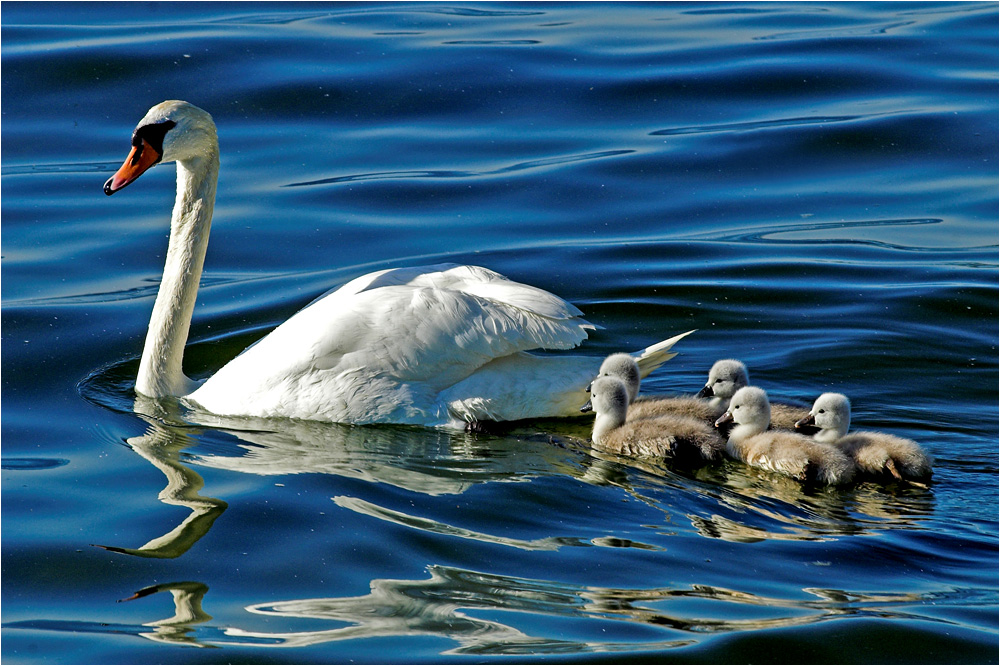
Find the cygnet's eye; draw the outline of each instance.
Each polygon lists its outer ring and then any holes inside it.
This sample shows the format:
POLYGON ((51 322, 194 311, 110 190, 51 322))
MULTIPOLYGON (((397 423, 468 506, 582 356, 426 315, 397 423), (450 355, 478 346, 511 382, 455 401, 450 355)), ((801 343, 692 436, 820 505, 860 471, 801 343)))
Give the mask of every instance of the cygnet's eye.
POLYGON ((819 409, 818 412, 819 414, 823 414, 825 413, 825 409, 819 409))

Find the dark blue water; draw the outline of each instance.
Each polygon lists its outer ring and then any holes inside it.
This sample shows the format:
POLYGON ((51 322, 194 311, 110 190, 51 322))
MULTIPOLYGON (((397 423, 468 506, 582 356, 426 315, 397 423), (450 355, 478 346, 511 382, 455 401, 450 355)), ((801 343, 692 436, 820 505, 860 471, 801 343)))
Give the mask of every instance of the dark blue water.
POLYGON ((2 658, 7 663, 274 663, 567 661, 996 663, 998 602, 997 276, 998 16, 996 3, 446 4, 4 3, 2 7, 2 658), (936 460, 930 488, 872 484, 818 491, 729 462, 697 470, 599 455, 571 438, 588 433, 588 420, 535 423, 505 436, 281 421, 185 428, 180 414, 141 418, 133 412, 131 387, 162 266, 174 189, 174 167, 161 165, 112 200, 100 188, 127 155, 131 130, 152 104, 173 97, 210 110, 220 130, 222 169, 212 238, 186 359, 188 373, 205 376, 323 291, 370 270, 443 261, 479 264, 559 294, 601 326, 583 346, 590 355, 637 349, 690 328, 700 329, 644 387, 650 392, 695 392, 715 359, 738 356, 774 397, 805 402, 830 389, 852 397, 855 424, 919 440, 936 460))

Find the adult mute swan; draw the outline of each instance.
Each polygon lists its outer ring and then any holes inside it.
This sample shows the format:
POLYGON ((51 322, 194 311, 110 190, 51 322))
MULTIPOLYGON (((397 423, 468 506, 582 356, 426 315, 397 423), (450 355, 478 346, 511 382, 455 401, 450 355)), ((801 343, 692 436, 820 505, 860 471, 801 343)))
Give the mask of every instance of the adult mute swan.
MULTIPOLYGON (((475 266, 443 265, 385 270, 359 277, 311 303, 200 384, 182 374, 182 360, 204 262, 215 199, 220 158, 215 124, 208 113, 188 103, 174 100, 155 105, 139 123, 132 136, 132 150, 123 165, 104 185, 106 195, 117 193, 158 162, 177 162, 177 190, 163 275, 152 312, 135 387, 136 393, 153 398, 178 397, 191 406, 219 415, 296 418, 349 423, 402 423, 435 426, 482 421, 577 415, 587 386, 599 367, 599 358, 575 356, 536 356, 525 353, 533 349, 569 349, 579 344, 593 327, 573 305, 543 290, 512 281, 495 272, 475 266)), ((687 332, 635 353, 644 376, 674 355, 669 350, 687 332)))
POLYGON ((838 393, 824 393, 817 398, 808 416, 804 417, 797 425, 806 426, 815 426, 821 429, 814 436, 815 440, 832 444, 853 459, 859 471, 876 478, 910 482, 915 485, 921 485, 932 476, 932 461, 919 444, 911 440, 880 432, 866 431, 849 432, 851 420, 851 403, 845 395, 838 393))

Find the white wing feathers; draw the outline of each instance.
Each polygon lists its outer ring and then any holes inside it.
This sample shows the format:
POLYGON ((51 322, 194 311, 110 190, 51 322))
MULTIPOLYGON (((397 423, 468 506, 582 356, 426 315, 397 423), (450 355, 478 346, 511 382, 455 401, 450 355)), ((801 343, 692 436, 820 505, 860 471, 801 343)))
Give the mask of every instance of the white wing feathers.
POLYGON ((191 400, 216 413, 229 414, 250 410, 251 414, 266 416, 278 414, 303 418, 357 422, 400 420, 404 422, 437 421, 441 407, 436 398, 439 392, 467 378, 490 361, 531 349, 567 349, 580 344, 594 326, 582 319, 579 309, 543 290, 510 281, 495 272, 472 266, 443 265, 383 271, 358 278, 304 308, 223 368, 190 396, 191 400))
POLYGON ((670 351, 673 345, 682 339, 695 331, 691 330, 650 346, 643 350, 634 354, 640 371, 640 377, 644 378, 665 362, 676 356, 677 352, 670 351))

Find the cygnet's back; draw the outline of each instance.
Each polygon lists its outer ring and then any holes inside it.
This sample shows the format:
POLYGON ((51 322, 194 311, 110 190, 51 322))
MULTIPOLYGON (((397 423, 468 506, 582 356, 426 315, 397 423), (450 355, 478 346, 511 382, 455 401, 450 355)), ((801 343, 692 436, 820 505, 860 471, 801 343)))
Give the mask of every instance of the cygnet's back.
POLYGON ((752 466, 784 474, 801 481, 811 481, 832 485, 849 482, 853 478, 855 467, 851 459, 838 449, 832 446, 795 433, 768 429, 771 409, 766 393, 758 387, 743 387, 733 396, 728 409, 719 420, 719 424, 730 422, 736 423, 726 444, 727 454, 752 466))
POLYGON ((898 481, 924 481, 930 479, 932 472, 932 461, 919 444, 911 440, 880 432, 863 431, 849 432, 851 415, 850 400, 840 393, 825 393, 817 398, 808 416, 802 420, 803 425, 814 425, 820 429, 814 438, 818 441, 831 443, 853 459, 859 471, 869 476, 894 479, 898 481))
POLYGON ((606 376, 596 378, 591 385, 591 400, 583 410, 589 411, 588 407, 596 412, 593 439, 594 444, 604 450, 623 455, 657 457, 690 457, 706 460, 718 459, 725 445, 717 433, 706 423, 693 419, 668 413, 635 420, 626 420, 629 409, 627 386, 616 377, 606 376))

